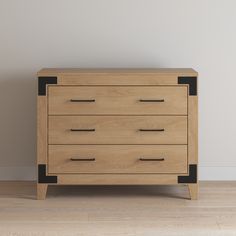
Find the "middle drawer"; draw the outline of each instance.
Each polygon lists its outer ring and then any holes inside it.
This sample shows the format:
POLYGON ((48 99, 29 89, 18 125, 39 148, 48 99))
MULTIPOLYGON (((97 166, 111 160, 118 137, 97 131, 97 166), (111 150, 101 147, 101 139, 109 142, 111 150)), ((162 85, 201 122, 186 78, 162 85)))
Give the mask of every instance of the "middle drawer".
POLYGON ((49 116, 49 127, 48 125, 49 133, 49 144, 187 144, 187 116, 49 116))

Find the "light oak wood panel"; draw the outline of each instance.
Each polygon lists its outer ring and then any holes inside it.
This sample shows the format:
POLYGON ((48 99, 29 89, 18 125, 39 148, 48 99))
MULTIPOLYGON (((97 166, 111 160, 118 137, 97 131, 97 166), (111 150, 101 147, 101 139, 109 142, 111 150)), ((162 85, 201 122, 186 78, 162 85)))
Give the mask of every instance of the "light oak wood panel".
POLYGON ((119 86, 124 85, 130 85, 134 86, 138 85, 139 86, 143 85, 147 86, 156 85, 176 85, 177 83, 177 79, 178 77, 174 74, 167 75, 163 74, 162 75, 150 74, 131 74, 123 73, 125 74, 120 73, 102 74, 97 74, 83 73, 85 74, 72 75, 74 74, 68 75, 64 74, 58 76, 58 85, 111 85, 115 85, 119 86))
POLYGON ((47 197, 46 196, 48 185, 46 184, 41 184, 43 183, 39 184, 38 182, 37 187, 37 199, 39 200, 43 200, 47 197))
POLYGON ((49 116, 49 144, 187 144, 187 117, 183 116, 49 116), (83 131, 71 131, 71 129, 78 129, 82 130, 87 129, 96 131, 91 132, 83 131), (164 129, 164 131, 140 131, 140 129, 149 130, 155 129, 160 130, 164 129))
POLYGON ((190 197, 192 200, 197 200, 198 198, 198 185, 200 184, 197 183, 195 184, 188 184, 188 186, 190 197))
POLYGON ((189 147, 188 149, 189 163, 193 164, 197 164, 198 162, 198 97, 196 96, 189 96, 188 101, 189 106, 188 113, 188 141, 189 147))
POLYGON ((37 73, 38 76, 56 76, 57 78, 58 85, 174 85, 178 84, 178 76, 197 76, 197 72, 195 70, 186 68, 180 69, 62 69, 56 69, 50 68, 48 69, 43 69, 37 73))
POLYGON ((38 96, 37 99, 37 164, 43 164, 47 163, 47 120, 47 96, 38 96))
POLYGON ((59 175, 58 176, 58 184, 65 185, 63 184, 78 185, 153 185, 157 184, 168 185, 177 184, 177 179, 176 175, 159 174, 61 174, 59 175))
POLYGON ((49 173, 127 173, 187 173, 187 145, 163 145, 165 146, 157 145, 117 145, 49 145, 48 154, 49 152, 48 161, 49 173))
POLYGON ((48 86, 49 101, 48 105, 49 109, 49 114, 54 115, 68 114, 72 115, 81 114, 111 114, 115 115, 130 114, 135 115, 144 114, 157 115, 161 114, 168 115, 187 115, 187 86, 48 86))
POLYGON ((140 76, 146 75, 150 74, 156 76, 166 75, 168 76, 172 75, 177 76, 197 76, 198 74, 194 69, 188 68, 149 68, 151 69, 145 68, 136 68, 126 69, 122 68, 100 69, 93 68, 95 69, 72 68, 42 68, 37 74, 37 76, 50 76, 71 75, 79 75, 84 74, 95 75, 112 75, 116 74, 121 75, 123 74, 130 75, 134 74, 140 76))

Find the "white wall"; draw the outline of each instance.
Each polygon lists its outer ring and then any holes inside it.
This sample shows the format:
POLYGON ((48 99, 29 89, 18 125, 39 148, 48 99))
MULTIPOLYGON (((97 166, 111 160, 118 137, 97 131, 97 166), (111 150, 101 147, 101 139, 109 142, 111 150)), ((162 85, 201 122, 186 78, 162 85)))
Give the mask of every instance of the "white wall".
POLYGON ((31 179, 36 177, 36 145, 35 129, 36 112, 36 85, 35 74, 41 67, 193 67, 199 72, 200 120, 199 128, 200 134, 199 140, 200 174, 201 179, 236 179, 236 80, 235 76, 236 58, 236 0, 230 0, 63 0, 0 0, 0 148, 0 179, 31 179))

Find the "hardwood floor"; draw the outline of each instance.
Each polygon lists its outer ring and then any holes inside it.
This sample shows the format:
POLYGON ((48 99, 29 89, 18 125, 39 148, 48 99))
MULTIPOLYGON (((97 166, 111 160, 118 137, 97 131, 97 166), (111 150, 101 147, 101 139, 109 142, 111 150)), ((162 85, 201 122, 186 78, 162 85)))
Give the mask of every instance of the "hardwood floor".
POLYGON ((32 182, 0 182, 0 235, 34 235, 46 235, 55 236, 53 235, 104 236, 154 236, 158 235, 162 236, 183 235, 193 236, 212 235, 236 235, 236 182, 200 182, 200 189, 199 200, 188 200, 189 195, 187 186, 114 186, 49 186, 47 199, 43 201, 39 201, 35 200, 36 188, 36 184, 32 182))

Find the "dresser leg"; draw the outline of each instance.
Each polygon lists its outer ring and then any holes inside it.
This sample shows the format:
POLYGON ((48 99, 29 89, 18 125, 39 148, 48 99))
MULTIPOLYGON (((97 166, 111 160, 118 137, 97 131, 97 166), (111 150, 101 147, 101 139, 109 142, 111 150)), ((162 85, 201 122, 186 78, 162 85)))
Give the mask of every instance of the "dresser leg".
POLYGON ((48 184, 37 184, 37 199, 40 200, 44 200, 46 197, 47 190, 48 186, 48 184))
POLYGON ((198 198, 198 184, 188 184, 188 187, 191 200, 197 200, 198 198))

